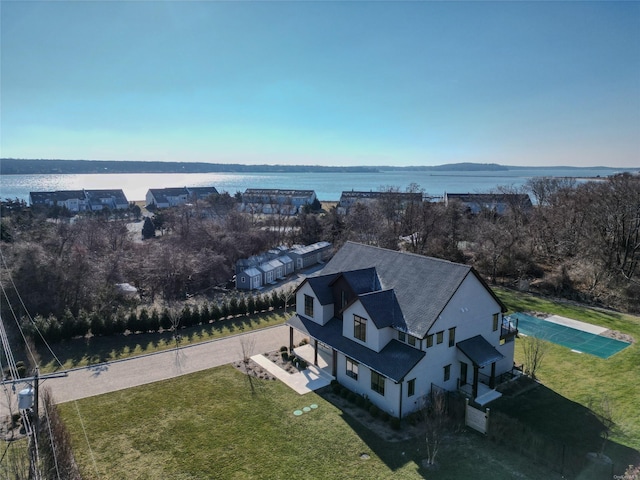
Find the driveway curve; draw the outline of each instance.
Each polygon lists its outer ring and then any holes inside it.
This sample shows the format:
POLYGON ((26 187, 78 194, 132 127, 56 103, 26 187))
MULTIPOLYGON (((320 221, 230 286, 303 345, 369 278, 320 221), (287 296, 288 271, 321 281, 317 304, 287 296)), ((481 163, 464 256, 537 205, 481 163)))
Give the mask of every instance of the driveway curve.
MULTIPOLYGON (((243 359, 243 348, 248 356, 275 350, 289 342, 289 329, 285 324, 231 336, 146 355, 69 370, 66 377, 46 379, 41 382, 41 387, 49 387, 55 403, 62 403, 155 382, 239 361, 243 359)), ((304 337, 295 331, 294 342, 298 342, 304 337)))

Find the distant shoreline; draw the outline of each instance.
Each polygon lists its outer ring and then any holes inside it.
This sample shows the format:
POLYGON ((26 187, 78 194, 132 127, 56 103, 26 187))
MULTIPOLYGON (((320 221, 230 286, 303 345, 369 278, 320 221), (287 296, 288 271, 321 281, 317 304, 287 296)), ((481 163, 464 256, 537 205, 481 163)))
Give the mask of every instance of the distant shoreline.
POLYGON ((517 175, 518 170, 529 169, 551 170, 555 169, 576 170, 576 178, 581 178, 580 170, 598 168, 614 173, 622 168, 606 167, 526 167, 506 166, 493 163, 456 163, 433 166, 343 166, 299 165, 256 165, 195 162, 183 162, 92 160, 27 159, 2 158, 0 162, 0 175, 69 174, 117 174, 140 173, 144 174, 157 173, 304 173, 379 173, 383 171, 407 171, 430 172, 435 176, 440 172, 484 172, 513 171, 517 175))

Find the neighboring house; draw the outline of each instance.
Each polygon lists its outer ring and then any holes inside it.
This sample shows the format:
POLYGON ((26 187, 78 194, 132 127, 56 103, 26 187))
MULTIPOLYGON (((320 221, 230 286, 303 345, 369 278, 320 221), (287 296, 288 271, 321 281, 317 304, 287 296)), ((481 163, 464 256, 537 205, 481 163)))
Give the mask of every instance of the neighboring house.
POLYGON ((49 207, 58 206, 67 208, 70 212, 92 211, 96 211, 108 208, 111 210, 124 209, 128 209, 129 205, 128 201, 122 189, 114 189, 112 190, 80 190, 64 191, 42 192, 30 192, 30 204, 34 206, 40 205, 49 207))
POLYGON ((318 274, 306 278, 296 289, 296 315, 289 319, 291 349, 294 329, 309 337, 314 350, 315 365, 319 355, 327 362, 332 375, 347 388, 365 397, 391 415, 401 418, 422 407, 427 396, 434 390, 455 390, 460 388, 479 404, 485 404, 501 395, 494 390, 502 375, 512 371, 516 329, 503 316, 506 308, 472 267, 433 258, 347 242, 318 274))
POLYGON ((387 201, 395 203, 402 209, 406 208, 411 203, 419 203, 423 201, 423 196, 421 192, 414 193, 375 191, 343 191, 337 206, 337 212, 343 215, 347 214, 354 205, 360 204, 369 206, 377 202, 387 201))
POLYGON ((236 289, 249 290, 262 288, 266 284, 271 284, 299 270, 327 260, 331 254, 331 244, 327 242, 318 242, 318 243, 306 246, 297 246, 291 249, 279 247, 262 254, 253 256, 247 259, 239 259, 235 264, 236 282, 236 289), (260 280, 256 279, 260 273, 260 280))
POLYGON ((287 254, 293 261, 295 270, 300 270, 325 261, 331 256, 331 243, 324 241, 305 246, 298 246, 289 250, 287 254))
POLYGON ((212 195, 216 195, 219 193, 215 187, 211 186, 212 187, 186 187, 188 195, 188 199, 191 201, 204 200, 212 195))
POLYGON ((167 208, 186 204, 191 201, 195 201, 204 199, 214 194, 218 194, 217 188, 213 187, 176 187, 156 189, 149 189, 146 195, 146 205, 149 206, 153 205, 157 208, 167 208))
POLYGON ((167 208, 181 205, 186 203, 189 195, 186 187, 177 187, 175 188, 149 189, 145 198, 147 206, 154 206, 157 208, 167 208))
POLYGON ((72 191, 61 191, 39 192, 30 192, 29 199, 30 206, 39 206, 52 207, 57 206, 65 208, 72 212, 78 212, 88 210, 86 194, 84 190, 74 190, 72 191))
POLYGON ((271 214, 294 215, 300 212, 304 205, 311 205, 317 198, 315 192, 311 190, 271 189, 247 189, 242 195, 242 203, 239 210, 247 213, 260 214, 271 214))
POLYGON ((515 208, 525 211, 530 211, 533 205, 528 194, 502 194, 498 193, 482 194, 471 194, 473 193, 459 194, 445 193, 443 200, 447 206, 452 202, 460 202, 471 214, 477 214, 483 211, 491 211, 501 215, 511 208, 515 208))
POLYGON ((106 208, 113 210, 125 210, 129 208, 129 203, 122 189, 114 189, 112 190, 85 190, 87 200, 89 207, 92 211, 97 211, 106 208))

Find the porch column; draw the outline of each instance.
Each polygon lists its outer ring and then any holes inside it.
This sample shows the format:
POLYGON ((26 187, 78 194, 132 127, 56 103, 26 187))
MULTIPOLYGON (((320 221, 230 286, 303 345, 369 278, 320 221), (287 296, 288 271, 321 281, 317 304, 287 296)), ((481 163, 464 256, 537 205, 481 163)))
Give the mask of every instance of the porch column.
POLYGON ((332 376, 336 378, 337 380, 337 351, 334 349, 332 349, 332 376))
POLYGON ((318 340, 316 339, 314 339, 314 365, 318 366, 318 340))
POLYGON ((292 352, 293 352, 294 344, 294 331, 293 327, 290 327, 289 330, 289 351, 292 352))
POLYGON ((489 385, 491 389, 494 389, 495 387, 495 362, 492 362, 491 367, 491 372, 490 381, 489 385))
POLYGON ((479 369, 478 365, 474 364, 473 366, 474 376, 473 378, 472 393, 473 398, 474 402, 477 396, 478 392, 478 387, 479 369))

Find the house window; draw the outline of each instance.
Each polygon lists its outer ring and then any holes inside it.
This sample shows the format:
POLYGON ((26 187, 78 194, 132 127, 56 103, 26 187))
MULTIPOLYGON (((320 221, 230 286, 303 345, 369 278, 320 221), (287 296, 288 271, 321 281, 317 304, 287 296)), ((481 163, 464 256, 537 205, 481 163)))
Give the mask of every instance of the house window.
POLYGON ((408 381, 407 386, 408 386, 407 395, 409 397, 413 396, 415 393, 415 379, 413 379, 408 381))
POLYGON ((449 380, 450 379, 450 375, 451 365, 449 364, 444 367, 444 380, 445 382, 449 380))
POLYGON ((245 283, 246 280, 244 276, 242 276, 241 279, 241 283, 245 283))
POLYGON ((415 346, 416 344, 416 337, 411 335, 409 335, 408 338, 408 344, 412 346, 415 346))
POLYGON ((456 328, 454 327, 449 329, 449 344, 448 342, 449 347, 453 347, 455 344, 455 332, 456 328))
POLYGON ((436 338, 437 344, 439 344, 443 343, 443 337, 444 331, 441 331, 436 333, 436 338))
POLYGON ((359 364, 350 358, 346 357, 346 375, 356 380, 358 379, 358 368, 359 364))
POLYGON ((434 336, 435 335, 432 334, 428 335, 426 341, 427 339, 427 348, 429 348, 433 346, 433 342, 434 336))
POLYGON ((406 340, 406 334, 403 332, 399 331, 398 334, 398 340, 402 342, 405 342, 406 340))
POLYGON ((493 314, 493 331, 497 331, 498 330, 498 326, 499 314, 495 313, 497 314, 493 314))
POLYGON ((310 296, 305 294, 304 297, 304 308, 305 316, 312 317, 313 317, 313 305, 314 301, 313 297, 310 296))
POLYGON ((374 371, 371 371, 371 389, 379 394, 384 396, 385 381, 385 377, 381 375, 374 371))
POLYGON ((366 342, 366 324, 367 320, 357 315, 354 315, 354 338, 366 342))

